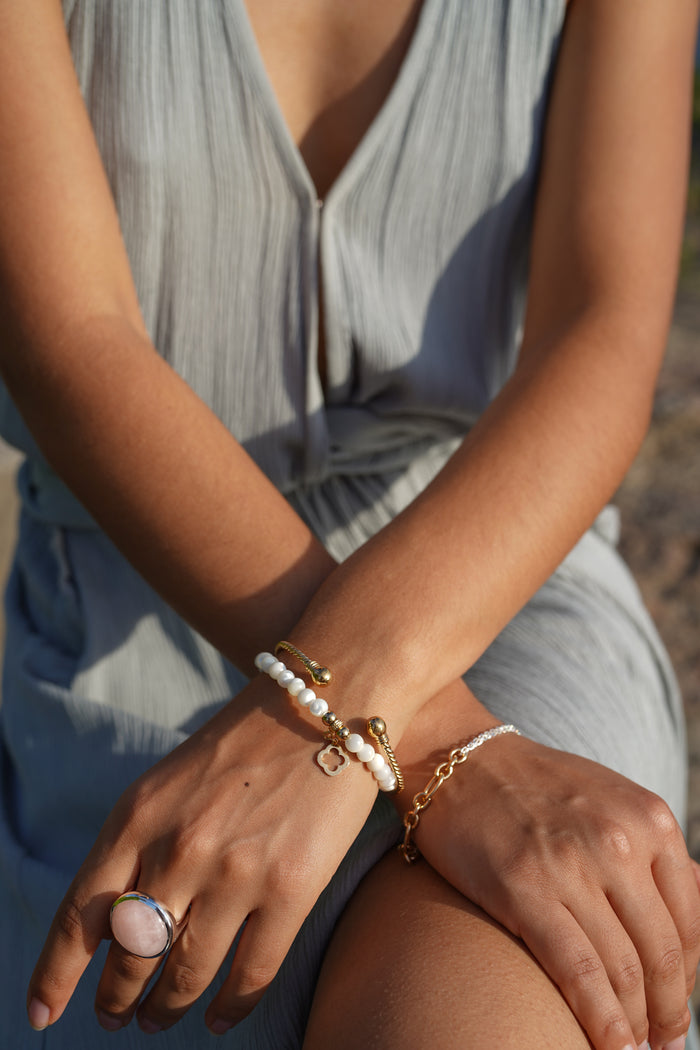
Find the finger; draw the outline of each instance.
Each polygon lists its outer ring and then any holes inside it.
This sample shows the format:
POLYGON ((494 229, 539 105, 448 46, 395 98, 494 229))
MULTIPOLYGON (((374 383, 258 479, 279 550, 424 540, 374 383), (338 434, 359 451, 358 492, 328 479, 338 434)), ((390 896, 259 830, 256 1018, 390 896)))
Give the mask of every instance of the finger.
MULTIPOLYGON (((96 992, 95 1007, 99 1023, 108 1030, 116 1030, 129 1023, 142 997, 149 982, 163 961, 163 957, 145 958, 128 950, 114 938, 109 950, 96 992)), ((169 910, 176 920, 174 935, 176 941, 184 928, 184 922, 178 922, 188 911, 189 899, 165 886, 158 886, 153 878, 149 881, 141 877, 136 888, 142 893, 146 893, 169 910)))
POLYGON ((40 1030, 55 1022, 62 1014, 76 987, 79 980, 102 940, 110 936, 109 921, 109 908, 133 873, 135 859, 122 856, 121 861, 109 864, 103 860, 98 864, 86 861, 77 874, 56 913, 40 956, 29 983, 27 999, 29 1020, 32 1027, 40 1030))
POLYGON ((95 1009, 99 1024, 107 1030, 114 1031, 126 1026, 130 1021, 150 980, 161 964, 163 958, 151 959, 142 958, 127 951, 114 939, 109 949, 96 994, 95 1009))
POLYGON ((578 1021, 587 1034, 596 1050, 630 1050, 638 1045, 625 1011, 612 986, 605 967, 598 953, 576 919, 563 904, 557 902, 547 903, 547 923, 542 922, 542 901, 529 918, 520 924, 520 936, 548 975, 556 983, 578 1021))
POLYGON ((299 923, 290 922, 283 912, 253 912, 249 917, 238 944, 229 976, 208 1008, 205 1019, 208 1027, 215 1034, 222 1034, 249 1014, 260 999, 278 971, 299 929, 299 923))
POLYGON ((603 892, 598 890, 598 898, 583 897, 575 904, 570 904, 569 909, 600 958, 611 986, 628 1020, 635 1037, 634 1047, 645 1042, 648 1034, 647 1004, 643 966, 636 947, 628 932, 603 892))
POLYGON ((610 902, 636 947, 643 969, 650 1043, 654 1046, 664 1047, 686 1034, 690 1021, 690 1016, 687 1003, 687 985, 683 952, 677 928, 653 880, 650 876, 648 885, 629 892, 609 893, 610 902))
POLYGON ((676 926, 684 956, 684 966, 686 981, 686 996, 689 997, 693 990, 698 964, 700 960, 700 887, 697 880, 698 867, 688 856, 684 840, 681 839, 677 849, 670 848, 661 852, 651 868, 654 880, 676 926))
POLYGON ((176 1023, 212 982, 230 950, 245 916, 222 907, 220 898, 199 898, 193 901, 187 925, 170 954, 157 981, 138 1011, 138 1024, 149 1033, 166 1029, 176 1023))

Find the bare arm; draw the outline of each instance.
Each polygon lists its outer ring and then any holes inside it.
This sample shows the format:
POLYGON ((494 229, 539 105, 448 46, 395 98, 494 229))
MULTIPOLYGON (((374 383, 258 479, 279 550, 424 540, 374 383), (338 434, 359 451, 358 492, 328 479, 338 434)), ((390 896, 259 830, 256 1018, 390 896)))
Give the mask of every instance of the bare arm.
POLYGON ((645 433, 672 307, 685 197, 695 0, 677 5, 622 3, 575 0, 570 6, 551 104, 537 208, 525 333, 517 371, 439 476, 418 500, 334 574, 313 603, 295 634, 319 641, 336 620, 342 623, 342 653, 331 652, 328 661, 361 651, 386 666, 387 652, 397 679, 426 696, 469 666, 562 559, 617 488, 645 433), (370 625, 362 613, 363 607, 374 610, 370 625))
POLYGON ((157 354, 144 329, 114 206, 75 76, 57 0, 29 0, 26 4, 0 3, 0 201, 0 369, 12 395, 50 462, 135 566, 164 597, 234 662, 249 670, 254 653, 292 624, 333 562, 281 496, 215 416, 157 354))

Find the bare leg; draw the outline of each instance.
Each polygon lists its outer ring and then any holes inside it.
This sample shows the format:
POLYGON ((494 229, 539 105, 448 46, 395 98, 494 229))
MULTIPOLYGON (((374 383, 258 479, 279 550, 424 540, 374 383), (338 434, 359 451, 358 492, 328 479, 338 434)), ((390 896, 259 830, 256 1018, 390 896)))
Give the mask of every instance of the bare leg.
POLYGON ((304 1050, 372 1050, 424 1050, 432 1045, 463 1050, 589 1050, 590 1044, 561 995, 521 943, 450 886, 423 860, 411 868, 394 852, 382 860, 362 882, 348 906, 332 938, 320 976, 305 1039, 304 1050))

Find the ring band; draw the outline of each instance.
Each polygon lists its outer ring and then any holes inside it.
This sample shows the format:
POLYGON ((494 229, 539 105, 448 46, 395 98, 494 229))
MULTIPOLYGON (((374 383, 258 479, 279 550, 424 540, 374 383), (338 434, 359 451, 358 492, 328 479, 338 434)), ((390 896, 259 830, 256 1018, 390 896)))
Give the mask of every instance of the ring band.
POLYGON ((168 951, 172 944, 176 925, 173 917, 167 908, 148 895, 135 891, 130 891, 123 894, 114 901, 110 910, 110 924, 114 937, 123 948, 131 954, 146 959, 160 957, 168 951))

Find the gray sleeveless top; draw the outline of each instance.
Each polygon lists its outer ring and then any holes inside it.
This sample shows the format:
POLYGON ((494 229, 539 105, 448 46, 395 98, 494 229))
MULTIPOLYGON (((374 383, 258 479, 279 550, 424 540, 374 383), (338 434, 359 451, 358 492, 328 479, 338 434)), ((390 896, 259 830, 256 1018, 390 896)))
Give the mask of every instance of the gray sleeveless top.
MULTIPOLYGON (((548 80, 564 13, 564 0, 427 0, 393 90, 322 205, 272 92, 242 0, 63 0, 74 61, 115 199, 147 328, 159 352, 217 414, 283 492, 306 488, 331 477, 401 470, 427 447, 461 437, 501 386, 514 364, 521 317, 530 214, 548 80), (327 390, 324 396, 317 365, 320 274, 323 281, 327 390)), ((32 455, 24 498, 36 515, 59 524, 90 524, 85 514, 43 462, 4 392, 0 396, 0 434, 32 455)))

